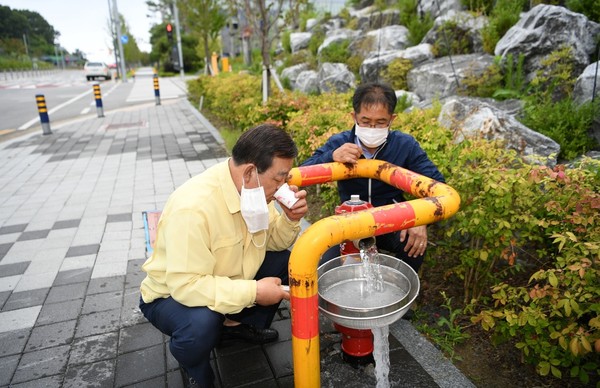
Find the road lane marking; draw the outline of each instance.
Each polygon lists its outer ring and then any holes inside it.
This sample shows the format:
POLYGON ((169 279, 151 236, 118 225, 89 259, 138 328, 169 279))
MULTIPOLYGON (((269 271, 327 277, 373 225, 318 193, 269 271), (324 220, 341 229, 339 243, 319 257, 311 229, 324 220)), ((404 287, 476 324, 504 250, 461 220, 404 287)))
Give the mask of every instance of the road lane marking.
MULTIPOLYGON (((84 92, 61 104, 48 111, 48 115, 52 114, 66 106, 76 101, 93 92, 92 90, 87 90, 89 91, 84 92)), ((39 117, 37 117, 27 122, 17 129, 20 130, 24 130, 28 128, 34 124, 35 123, 39 121, 39 117)))
MULTIPOLYGON (((80 115, 85 115, 89 113, 91 109, 92 106, 95 106, 96 102, 95 99, 90 102, 90 107, 87 107, 83 109, 80 113, 80 115)), ((120 85, 121 85, 121 83, 117 83, 111 87, 107 92, 103 94, 102 98, 106 97, 120 85)))

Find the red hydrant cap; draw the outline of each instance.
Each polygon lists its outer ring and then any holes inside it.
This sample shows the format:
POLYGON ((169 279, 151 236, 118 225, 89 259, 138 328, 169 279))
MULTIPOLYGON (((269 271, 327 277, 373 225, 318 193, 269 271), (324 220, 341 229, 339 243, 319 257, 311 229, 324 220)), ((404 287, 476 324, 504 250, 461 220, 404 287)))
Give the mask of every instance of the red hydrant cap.
POLYGON ((363 210, 373 207, 370 203, 365 201, 361 200, 359 195, 351 195, 351 199, 346 201, 340 205, 335 208, 335 214, 340 214, 348 212, 352 212, 356 211, 363 210))

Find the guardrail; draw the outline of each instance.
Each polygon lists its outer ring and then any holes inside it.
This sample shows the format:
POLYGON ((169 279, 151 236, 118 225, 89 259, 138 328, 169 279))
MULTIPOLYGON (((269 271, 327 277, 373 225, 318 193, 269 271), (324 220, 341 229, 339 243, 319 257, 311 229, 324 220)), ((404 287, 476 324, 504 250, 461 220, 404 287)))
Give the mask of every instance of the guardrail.
POLYGON ((11 80, 32 78, 38 76, 54 74, 63 70, 59 69, 33 69, 29 70, 11 69, 0 70, 0 80, 11 80))

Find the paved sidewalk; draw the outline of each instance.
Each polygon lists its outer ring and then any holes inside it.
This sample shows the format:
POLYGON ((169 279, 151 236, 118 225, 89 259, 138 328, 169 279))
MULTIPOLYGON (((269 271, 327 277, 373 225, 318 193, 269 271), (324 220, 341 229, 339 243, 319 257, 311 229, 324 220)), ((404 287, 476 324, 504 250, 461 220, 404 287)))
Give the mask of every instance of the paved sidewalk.
MULTIPOLYGON (((147 256, 142 212, 161 208, 172 191, 186 180, 228 157, 217 130, 183 98, 163 100, 161 107, 148 104, 105 114, 105 118, 92 118, 52 129, 53 135, 31 133, 0 143, 0 387, 182 387, 178 365, 168 351, 168 339, 150 325, 138 311, 139 285, 144 276, 140 269, 147 256)), ((263 346, 249 345, 232 342, 224 343, 215 351, 213 365, 218 374, 217 387, 293 387, 289 305, 283 303, 274 325, 282 334, 277 342, 263 346)), ((390 325, 391 387, 469 387, 473 385, 405 320, 390 325)), ((340 334, 333 330, 331 323, 321 318, 321 379, 323 387, 374 387, 376 383, 372 365, 355 369, 340 360, 340 334)))

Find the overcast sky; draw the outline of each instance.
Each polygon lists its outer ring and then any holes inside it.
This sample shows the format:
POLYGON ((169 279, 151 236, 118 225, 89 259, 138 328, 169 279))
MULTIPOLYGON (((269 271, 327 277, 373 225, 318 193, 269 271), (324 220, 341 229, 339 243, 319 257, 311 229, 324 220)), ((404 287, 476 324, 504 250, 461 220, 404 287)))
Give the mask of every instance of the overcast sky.
MULTIPOLYGON (((113 0, 0 0, 0 4, 15 9, 25 9, 37 12, 56 30, 60 32, 59 43, 71 53, 78 49, 85 53, 88 59, 103 60, 107 62, 114 62, 114 56, 109 51, 112 47, 108 28, 109 14, 109 1, 112 8, 113 0)), ((135 38, 141 51, 151 51, 149 30, 153 24, 160 22, 158 14, 147 17, 150 12, 147 7, 144 0, 117 0, 117 6, 119 13, 123 15, 130 28, 131 33, 135 38)))

